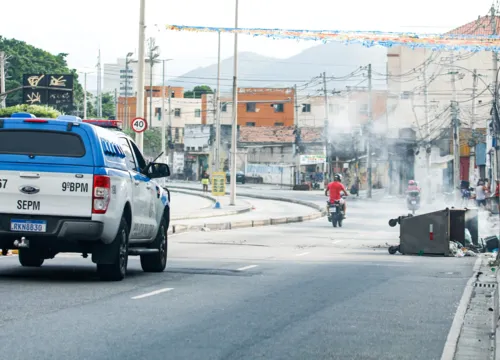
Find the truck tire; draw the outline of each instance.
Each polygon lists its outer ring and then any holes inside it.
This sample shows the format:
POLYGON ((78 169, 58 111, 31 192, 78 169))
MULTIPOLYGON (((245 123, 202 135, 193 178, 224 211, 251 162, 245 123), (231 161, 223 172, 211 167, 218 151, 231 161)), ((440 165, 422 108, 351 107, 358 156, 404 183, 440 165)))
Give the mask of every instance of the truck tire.
POLYGON ((141 266, 144 272, 162 272, 165 270, 167 262, 168 244, 167 226, 167 222, 165 218, 162 218, 156 237, 150 248, 158 249, 158 253, 142 255, 140 257, 141 266))
POLYGON ((113 264, 97 264, 97 271, 99 276, 102 281, 120 281, 124 279, 126 275, 128 262, 129 229, 128 225, 124 217, 122 217, 116 237, 113 242, 108 246, 115 246, 115 258, 113 264))
POLYGON ((24 267, 40 267, 44 262, 44 258, 40 257, 40 255, 36 252, 30 249, 19 249, 19 253, 18 257, 20 264, 24 267))

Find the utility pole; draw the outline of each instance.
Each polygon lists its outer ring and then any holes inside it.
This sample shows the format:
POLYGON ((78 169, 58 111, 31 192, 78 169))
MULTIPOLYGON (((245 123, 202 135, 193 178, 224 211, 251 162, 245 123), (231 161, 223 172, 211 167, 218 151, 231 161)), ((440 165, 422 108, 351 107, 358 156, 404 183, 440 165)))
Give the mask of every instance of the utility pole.
MULTIPOLYGON (((167 136, 170 141, 172 138, 172 121, 171 114, 172 116, 171 103, 171 95, 172 91, 170 86, 168 86, 168 132, 167 136)), ((169 164, 174 165, 173 163, 174 159, 173 154, 174 156, 174 149, 169 148, 168 152, 169 156, 169 164)), ((171 145, 170 144, 171 140, 169 143, 169 147, 171 145)))
POLYGON ((128 78, 129 80, 129 64, 133 61, 129 59, 133 54, 134 53, 130 52, 126 55, 125 62, 125 71, 126 75, 125 80, 125 93, 124 114, 124 129, 128 129, 129 127, 130 121, 129 117, 130 117, 128 109, 128 98, 129 92, 128 94, 129 83, 128 78))
MULTIPOLYGON (((140 8, 139 29, 138 64, 137 87, 136 117, 144 117, 144 92, 145 60, 145 0, 140 0, 140 8)), ((136 133, 136 138, 135 138, 137 145, 142 152, 143 148, 143 132, 139 133, 136 133)))
POLYGON ((215 171, 220 171, 220 152, 221 134, 220 111, 220 84, 221 62, 221 34, 219 30, 218 35, 218 53, 217 76, 216 94, 215 103, 215 117, 214 121, 216 128, 215 151, 215 161, 216 165, 215 167, 215 171))
POLYGON ((115 120, 118 120, 118 92, 116 88, 114 90, 114 100, 115 116, 115 120))
MULTIPOLYGON (((460 186, 460 143, 459 130, 458 107, 456 87, 456 76, 457 72, 454 68, 451 69, 452 83, 452 92, 453 96, 452 105, 452 113, 453 135, 454 160, 453 181, 455 191, 458 198, 458 190, 460 186)), ((452 51, 451 56, 451 64, 453 68, 454 63, 454 55, 452 51)))
POLYGON ((326 81, 326 72, 322 73, 323 82, 324 104, 324 110, 325 114, 324 123, 325 147, 326 161, 324 171, 327 174, 329 182, 332 179, 330 159, 329 134, 329 102, 326 81))
POLYGON ((100 118, 102 117, 102 97, 101 88, 102 84, 101 73, 102 72, 101 67, 101 53, 100 48, 98 53, 97 74, 97 117, 100 118))
MULTIPOLYGON (((5 92, 5 85, 6 71, 5 67, 6 57, 5 52, 1 51, 0 52, 0 94, 6 93, 5 92)), ((6 95, 3 95, 0 101, 0 108, 5 108, 6 106, 6 95)))
MULTIPOLYGON (((166 134, 165 101, 165 68, 166 60, 162 60, 162 86, 161 113, 160 111, 162 130, 161 147, 163 155, 161 156, 166 159, 166 134)), ((169 165, 172 166, 172 164, 169 165)))
POLYGON ((425 114, 426 134, 427 139, 425 143, 426 161, 426 185, 427 201, 430 203, 432 200, 432 194, 433 192, 431 188, 432 184, 431 179, 431 152, 432 150, 430 141, 431 139, 430 121, 429 116, 428 91, 427 70, 427 62, 425 62, 423 68, 424 95, 424 110, 425 114))
POLYGON ((470 150, 469 173, 469 179, 471 183, 476 183, 476 176, 475 168, 476 164, 475 157, 476 133, 475 135, 476 123, 476 103, 477 81, 478 76, 476 68, 473 71, 473 77, 472 100, 472 115, 471 124, 472 132, 470 142, 470 150))
POLYGON ((84 101, 83 108, 83 119, 87 119, 87 73, 84 73, 84 86, 83 103, 84 101))
MULTIPOLYGON (((497 102, 498 98, 498 54, 496 51, 492 51, 493 69, 493 94, 494 92, 493 106, 495 107, 493 113, 493 133, 490 133, 489 126, 487 126, 487 130, 490 134, 490 139, 498 139, 497 112, 498 106, 497 102)), ((495 183, 495 178, 500 178, 500 171, 498 161, 498 151, 494 150, 493 154, 490 158, 491 180, 490 182, 491 186, 491 191, 494 192, 496 184, 495 183)), ((491 19, 492 35, 495 36, 497 35, 497 27, 495 7, 492 4, 491 11, 491 19)), ((490 143, 487 144, 487 150, 490 145, 490 143)))
MULTIPOLYGON (((233 75, 233 95, 232 118, 232 129, 231 152, 231 161, 230 184, 230 205, 236 205, 236 168, 237 136, 237 129, 238 107, 238 85, 237 81, 238 71, 238 34, 236 31, 234 34, 234 53, 233 58, 234 62, 233 67, 234 74, 233 75)), ((238 29, 239 0, 235 0, 235 29, 238 29)))
POLYGON ((368 115, 367 148, 367 183, 368 187, 367 192, 367 197, 372 199, 372 156, 371 143, 372 111, 372 69, 371 64, 368 64, 368 115))
MULTIPOLYGON (((293 148, 293 153, 296 158, 295 182, 295 185, 300 185, 300 168, 301 164, 300 159, 301 159, 301 155, 299 152, 299 148, 298 148, 296 143, 294 141, 293 148)), ((299 109, 297 91, 297 85, 294 85, 294 101, 295 113, 294 120, 295 130, 298 131, 300 125, 299 122, 299 109)))
POLYGON ((150 80, 149 89, 149 126, 152 126, 153 120, 153 68, 155 61, 156 57, 158 57, 158 54, 154 52, 156 52, 158 48, 155 44, 154 38, 150 38, 149 41, 149 52, 148 59, 150 66, 150 77, 149 82, 150 80))

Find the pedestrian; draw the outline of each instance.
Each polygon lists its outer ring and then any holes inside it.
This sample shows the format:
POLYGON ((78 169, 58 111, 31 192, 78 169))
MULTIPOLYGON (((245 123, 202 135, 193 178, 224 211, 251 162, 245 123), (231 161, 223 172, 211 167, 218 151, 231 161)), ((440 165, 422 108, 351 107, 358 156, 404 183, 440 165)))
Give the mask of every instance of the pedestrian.
POLYGON ((479 180, 476 187, 475 191, 476 197, 476 201, 478 208, 482 206, 485 207, 486 207, 486 190, 484 184, 485 183, 481 180, 479 180))
POLYGON ((495 188, 494 198, 497 206, 497 210, 500 215, 500 180, 500 179, 496 179, 496 190, 495 188))
POLYGON ((203 192, 208 192, 208 186, 210 182, 210 178, 207 172, 205 171, 203 171, 203 174, 201 180, 203 187, 203 192))

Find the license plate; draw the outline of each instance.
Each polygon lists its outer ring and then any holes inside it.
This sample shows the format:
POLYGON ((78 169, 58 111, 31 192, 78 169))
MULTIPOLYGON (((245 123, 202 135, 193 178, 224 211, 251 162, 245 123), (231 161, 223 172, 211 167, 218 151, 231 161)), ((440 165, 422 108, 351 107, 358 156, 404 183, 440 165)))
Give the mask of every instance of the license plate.
POLYGON ((416 203, 416 201, 411 201, 411 204, 415 205, 416 203))
POLYGON ((336 211, 336 207, 334 207, 330 209, 331 211, 331 212, 335 213, 336 211))
POLYGON ((42 233, 46 232, 46 230, 47 222, 42 220, 11 220, 11 224, 10 227, 11 231, 26 232, 31 232, 42 233))

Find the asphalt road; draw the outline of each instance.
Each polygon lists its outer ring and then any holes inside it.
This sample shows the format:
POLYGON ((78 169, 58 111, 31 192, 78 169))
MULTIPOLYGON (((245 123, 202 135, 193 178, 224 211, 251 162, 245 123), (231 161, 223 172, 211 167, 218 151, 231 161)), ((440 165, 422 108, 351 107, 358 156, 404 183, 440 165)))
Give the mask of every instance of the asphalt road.
POLYGON ((18 265, 16 257, 0 257, 0 296, 3 310, 0 314, 1 359, 12 360, 23 359, 159 359, 277 359, 432 360, 440 358, 455 311, 467 281, 472 274, 473 258, 436 258, 389 255, 383 244, 397 241, 397 230, 388 227, 386 217, 393 209, 373 209, 370 204, 353 201, 344 228, 334 229, 324 218, 309 222, 230 231, 189 233, 170 236, 168 270, 160 274, 144 274, 137 258, 130 258, 128 278, 118 283, 100 283, 90 260, 69 256, 60 256, 48 261, 39 269, 24 269, 18 265))

